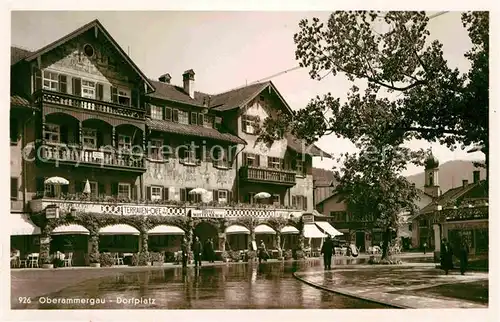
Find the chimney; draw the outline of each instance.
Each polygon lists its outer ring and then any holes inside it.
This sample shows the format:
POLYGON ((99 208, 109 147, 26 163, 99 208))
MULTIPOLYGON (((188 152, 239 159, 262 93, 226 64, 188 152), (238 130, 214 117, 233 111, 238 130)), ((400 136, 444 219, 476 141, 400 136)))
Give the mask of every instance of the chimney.
POLYGON ((463 187, 467 187, 468 185, 468 180, 464 179, 465 180, 462 180, 463 187))
POLYGON ((474 183, 478 183, 480 180, 480 172, 479 170, 475 170, 474 172, 473 170, 473 181, 474 183))
POLYGON ((190 70, 185 71, 182 76, 183 76, 183 86, 184 92, 194 99, 194 76, 195 74, 193 70, 192 69, 188 69, 190 70))
POLYGON ((168 73, 165 74, 159 77, 159 81, 163 83, 170 84, 171 78, 172 78, 170 74, 168 73))

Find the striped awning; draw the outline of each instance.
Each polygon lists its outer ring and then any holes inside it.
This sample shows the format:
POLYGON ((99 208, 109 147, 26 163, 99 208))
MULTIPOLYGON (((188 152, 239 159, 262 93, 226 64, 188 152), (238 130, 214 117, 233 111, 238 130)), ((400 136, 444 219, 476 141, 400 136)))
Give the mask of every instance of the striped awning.
POLYGON ((250 232, 246 227, 239 225, 232 225, 228 227, 227 227, 225 231, 226 234, 250 234, 250 232))
POLYGON ((62 225, 55 228, 51 233, 51 235, 88 235, 90 234, 89 230, 82 226, 77 224, 72 224, 68 225, 62 225))
POLYGON ((139 235, 140 233, 137 229, 129 225, 125 224, 115 224, 117 225, 112 225, 104 227, 99 230, 99 234, 104 235, 139 235))
POLYGON ((40 228, 33 223, 27 214, 21 214, 11 213, 11 215, 8 219, 8 221, 11 225, 11 236, 32 235, 37 235, 41 234, 40 228))
POLYGON ((183 235, 186 233, 180 228, 175 226, 167 225, 159 225, 148 231, 148 235, 183 235))
POLYGON ((342 233, 337 230, 327 222, 323 221, 316 221, 315 223, 324 233, 329 235, 332 237, 343 235, 343 233, 342 233))
POLYGON ((293 226, 288 225, 288 226, 283 227, 281 230, 281 234, 298 234, 301 232, 298 229, 293 226))
POLYGON ((327 236, 319 230, 317 226, 313 223, 308 223, 310 224, 304 224, 304 237, 309 238, 323 238, 327 236))
POLYGON ((255 234, 276 234, 276 231, 269 226, 264 224, 262 224, 255 227, 255 234))

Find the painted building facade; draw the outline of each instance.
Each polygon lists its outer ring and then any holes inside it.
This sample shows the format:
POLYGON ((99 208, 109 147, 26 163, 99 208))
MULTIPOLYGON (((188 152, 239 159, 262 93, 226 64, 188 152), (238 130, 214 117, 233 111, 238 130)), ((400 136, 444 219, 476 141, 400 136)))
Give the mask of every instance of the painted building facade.
MULTIPOLYGON (((24 253, 37 251, 43 264, 55 250, 66 251, 69 247, 77 254, 79 263, 95 263, 97 254, 116 251, 148 254, 149 249, 158 251, 179 249, 183 235, 190 246, 196 236, 204 242, 211 238, 216 249, 222 251, 229 247, 233 250, 247 250, 260 233, 269 247, 280 251, 286 234, 300 234, 300 220, 302 213, 313 209, 312 156, 325 155, 315 146, 305 146, 298 140, 289 135, 269 146, 257 142, 258 131, 267 117, 276 117, 280 113, 291 113, 290 108, 272 82, 261 83, 216 95, 195 92, 195 71, 188 70, 183 74, 183 86, 170 85, 171 76, 165 73, 155 82, 144 75, 97 20, 34 52, 12 47, 11 64, 11 210, 19 225, 13 228, 12 244, 24 253), (254 195, 265 191, 271 197, 257 200, 254 195), (67 179, 65 183, 54 183, 53 177, 67 179), (198 188, 202 193, 191 193, 198 188)), ((288 247, 301 247, 288 243, 288 247)))

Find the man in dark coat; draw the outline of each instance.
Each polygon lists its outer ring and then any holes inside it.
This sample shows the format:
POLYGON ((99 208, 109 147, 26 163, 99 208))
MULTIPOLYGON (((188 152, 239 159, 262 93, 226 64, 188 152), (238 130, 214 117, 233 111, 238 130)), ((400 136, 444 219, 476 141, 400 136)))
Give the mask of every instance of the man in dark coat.
POLYGON ((461 244, 460 252, 459 255, 460 263, 460 267, 461 275, 464 275, 468 265, 468 260, 469 248, 468 244, 464 239, 461 244))
POLYGON ((187 267, 188 251, 188 247, 186 238, 183 238, 181 246, 182 258, 182 267, 185 268, 187 267))
POLYGON ((215 258, 214 246, 213 243, 212 238, 209 238, 205 244, 206 258, 208 262, 213 263, 215 258))
POLYGON ((446 240, 448 239, 444 238, 441 245, 441 257, 441 267, 445 272, 446 275, 448 275, 448 271, 453 268, 453 252, 450 243, 446 240))
POLYGON ((261 239, 258 251, 258 260, 260 264, 262 260, 263 260, 267 262, 267 260, 269 257, 265 244, 261 239))
POLYGON ((331 235, 328 235, 322 246, 321 250, 321 254, 323 254, 324 258, 324 266, 325 270, 330 270, 331 268, 332 254, 333 256, 334 247, 333 242, 330 236, 331 235))
POLYGON ((196 236, 192 246, 192 249, 195 263, 195 267, 201 267, 201 258, 202 256, 203 248, 198 236, 196 236))

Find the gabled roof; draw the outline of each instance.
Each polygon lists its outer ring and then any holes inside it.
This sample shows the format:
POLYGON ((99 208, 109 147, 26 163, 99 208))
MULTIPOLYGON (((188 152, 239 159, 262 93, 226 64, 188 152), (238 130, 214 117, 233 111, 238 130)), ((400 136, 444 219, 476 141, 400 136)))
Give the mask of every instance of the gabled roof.
POLYGON ((29 100, 19 95, 11 95, 11 106, 21 107, 30 108, 34 108, 34 107, 29 100))
POLYGON ((150 120, 146 120, 146 124, 150 129, 168 133, 170 133, 200 137, 209 137, 217 140, 239 144, 247 144, 244 140, 234 135, 229 133, 221 132, 213 128, 208 128, 201 126, 188 124, 184 124, 163 120, 150 120))
POLYGON ((290 149, 298 153, 308 154, 312 156, 331 158, 331 155, 323 151, 318 147, 314 144, 307 146, 304 144, 302 144, 302 141, 290 134, 288 134, 284 137, 287 139, 287 144, 290 149))
POLYGON ((144 81, 150 87, 151 91, 154 91, 154 87, 149 80, 119 45, 108 32, 98 20, 96 19, 72 32, 65 36, 51 43, 32 53, 24 58, 27 61, 31 61, 44 54, 64 44, 74 38, 92 29, 92 28, 96 28, 101 31, 125 60, 144 81))
POLYGON ((148 94, 149 97, 154 98, 190 105, 195 106, 203 107, 198 98, 199 94, 198 92, 195 92, 195 99, 191 98, 184 90, 183 87, 172 85, 174 84, 169 84, 158 81, 150 80, 151 84, 156 88, 155 92, 148 94))
POLYGON ((451 189, 447 191, 421 210, 419 214, 431 213, 435 211, 437 205, 444 207, 454 204, 459 198, 472 191, 477 190, 478 186, 484 185, 484 181, 482 181, 477 183, 469 184, 466 187, 462 186, 455 188, 451 189))
POLYGON ((249 102, 266 89, 273 90, 277 95, 280 99, 286 108, 288 112, 292 112, 290 107, 279 92, 271 81, 267 81, 262 83, 258 83, 242 87, 222 93, 211 96, 210 104, 210 108, 211 108, 217 111, 226 111, 238 108, 243 106, 249 102))
POLYGON ((13 46, 11 46, 11 65, 13 65, 31 55, 32 55, 32 52, 28 50, 13 46))
POLYGON ((316 168, 312 167, 312 173, 315 187, 333 187, 334 185, 335 180, 333 171, 328 170, 321 168, 316 168))

